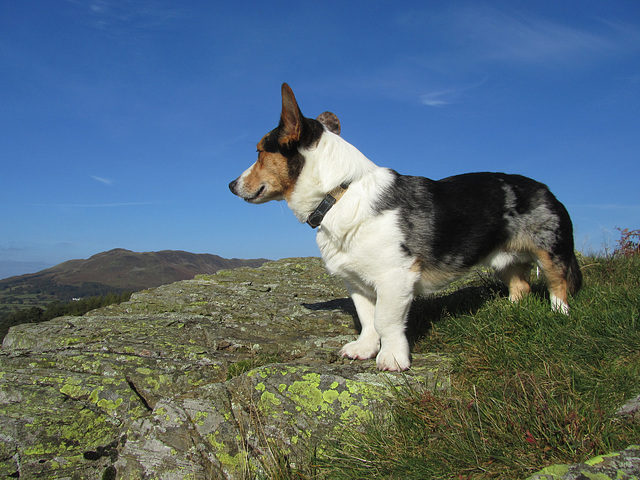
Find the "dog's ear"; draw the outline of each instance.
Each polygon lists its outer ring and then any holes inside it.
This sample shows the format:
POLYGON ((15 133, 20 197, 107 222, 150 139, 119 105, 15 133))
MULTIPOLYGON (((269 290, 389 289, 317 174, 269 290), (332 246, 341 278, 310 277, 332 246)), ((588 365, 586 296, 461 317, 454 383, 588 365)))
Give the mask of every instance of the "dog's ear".
POLYGON ((292 90, 287 83, 283 83, 282 88, 282 109, 280 125, 283 128, 279 140, 280 145, 286 145, 300 140, 302 131, 302 127, 303 117, 292 90))
POLYGON ((318 121, 324 125, 331 132, 337 135, 340 135, 341 129, 340 121, 336 115, 331 112, 326 111, 320 114, 317 118, 318 121))

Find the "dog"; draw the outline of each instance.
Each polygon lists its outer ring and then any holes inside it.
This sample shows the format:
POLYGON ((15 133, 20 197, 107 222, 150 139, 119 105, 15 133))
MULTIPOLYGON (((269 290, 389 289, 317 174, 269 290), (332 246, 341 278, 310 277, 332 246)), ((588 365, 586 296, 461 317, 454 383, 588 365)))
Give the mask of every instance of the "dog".
POLYGON ((297 218, 317 229, 316 240, 327 270, 343 279, 354 303, 362 328, 358 338, 341 348, 341 354, 352 359, 376 358, 378 369, 385 371, 402 371, 410 368, 410 346, 405 333, 408 312, 414 296, 437 292, 476 265, 491 266, 508 287, 510 300, 517 301, 529 292, 529 272, 534 262, 541 268, 548 285, 552 310, 569 314, 568 294, 574 294, 581 288, 582 276, 574 251, 573 226, 568 212, 544 184, 523 176, 500 173, 468 173, 435 181, 424 177, 402 175, 393 170, 376 165, 340 136, 340 122, 332 112, 325 112, 316 119, 303 117, 291 87, 284 83, 282 87, 282 109, 279 125, 263 137, 257 145, 258 160, 229 185, 231 192, 250 203, 259 204, 274 200, 285 200, 297 218))

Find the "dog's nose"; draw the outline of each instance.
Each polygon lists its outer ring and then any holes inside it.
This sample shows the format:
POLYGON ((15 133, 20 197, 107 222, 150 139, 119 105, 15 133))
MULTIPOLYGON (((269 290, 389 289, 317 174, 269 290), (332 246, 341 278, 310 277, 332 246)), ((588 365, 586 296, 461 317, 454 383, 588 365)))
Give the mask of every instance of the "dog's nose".
POLYGON ((229 187, 230 191, 235 194, 236 192, 237 179, 231 182, 230 181, 229 187))

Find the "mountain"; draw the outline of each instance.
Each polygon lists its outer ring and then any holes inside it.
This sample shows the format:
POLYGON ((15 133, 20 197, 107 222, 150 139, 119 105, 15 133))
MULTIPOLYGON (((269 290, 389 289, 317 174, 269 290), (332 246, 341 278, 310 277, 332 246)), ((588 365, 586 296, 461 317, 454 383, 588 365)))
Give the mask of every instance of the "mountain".
POLYGON ((36 273, 23 275, 0 280, 0 313, 26 306, 41 306, 53 300, 70 300, 75 297, 102 295, 108 292, 137 291, 192 278, 198 274, 211 274, 221 269, 227 269, 245 266, 256 267, 262 265, 267 259, 226 259, 216 255, 206 254, 197 254, 181 251, 135 252, 120 248, 97 254, 87 259, 70 260, 36 273))
POLYGON ((168 250, 157 252, 138 253, 124 249, 115 249, 105 252, 99 253, 85 260, 71 260, 34 274, 26 275, 17 278, 37 278, 48 277, 60 284, 80 286, 84 283, 97 283, 118 289, 139 290, 193 278, 196 274, 210 274, 222 269, 227 269, 245 266, 258 266, 264 263, 266 259, 247 260, 227 259, 212 254, 197 254, 181 251, 168 250))

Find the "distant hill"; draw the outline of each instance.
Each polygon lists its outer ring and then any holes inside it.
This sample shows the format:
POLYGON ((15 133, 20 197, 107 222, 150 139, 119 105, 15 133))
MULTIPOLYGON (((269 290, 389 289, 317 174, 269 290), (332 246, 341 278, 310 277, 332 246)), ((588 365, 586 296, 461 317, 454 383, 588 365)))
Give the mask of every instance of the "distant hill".
POLYGON ((31 306, 41 306, 55 300, 66 300, 115 292, 136 291, 192 278, 198 274, 209 274, 221 269, 235 268, 245 266, 257 267, 264 263, 267 259, 226 259, 216 255, 167 250, 167 251, 138 253, 124 249, 116 249, 99 253, 87 259, 70 260, 36 273, 12 277, 0 281, 0 314, 20 308, 31 306))

